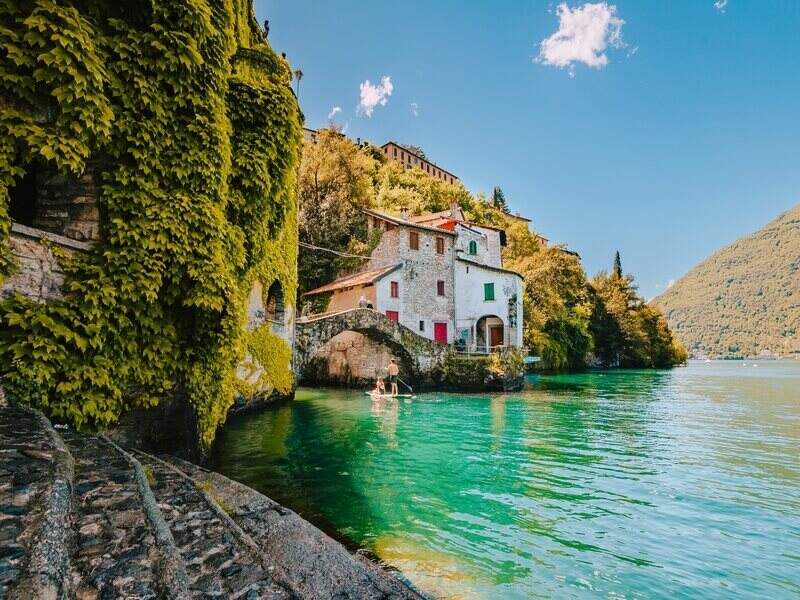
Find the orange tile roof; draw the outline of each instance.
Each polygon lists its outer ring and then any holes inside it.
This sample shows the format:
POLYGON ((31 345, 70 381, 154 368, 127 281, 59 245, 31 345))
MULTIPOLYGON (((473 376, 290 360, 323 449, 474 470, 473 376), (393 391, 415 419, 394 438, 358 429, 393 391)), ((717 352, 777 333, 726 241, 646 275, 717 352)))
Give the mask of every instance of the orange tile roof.
POLYGON ((341 289, 370 285, 401 266, 401 263, 390 266, 349 275, 339 278, 332 282, 305 293, 304 296, 314 295, 341 289))
POLYGON ((415 228, 429 231, 446 233, 452 235, 456 235, 452 232, 444 230, 437 227, 416 223, 410 219, 406 220, 400 217, 371 209, 361 209, 365 214, 379 218, 397 225, 415 228))

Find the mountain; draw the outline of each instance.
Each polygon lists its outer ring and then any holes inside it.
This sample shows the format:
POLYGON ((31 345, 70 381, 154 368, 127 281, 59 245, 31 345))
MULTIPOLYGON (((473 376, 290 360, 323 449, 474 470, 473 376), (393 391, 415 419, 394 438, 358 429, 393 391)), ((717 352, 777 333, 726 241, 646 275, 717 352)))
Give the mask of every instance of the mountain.
POLYGON ((663 311, 673 332, 684 344, 691 353, 715 356, 751 356, 766 351, 781 355, 800 352, 800 203, 759 230, 720 250, 698 265, 652 302, 663 311))

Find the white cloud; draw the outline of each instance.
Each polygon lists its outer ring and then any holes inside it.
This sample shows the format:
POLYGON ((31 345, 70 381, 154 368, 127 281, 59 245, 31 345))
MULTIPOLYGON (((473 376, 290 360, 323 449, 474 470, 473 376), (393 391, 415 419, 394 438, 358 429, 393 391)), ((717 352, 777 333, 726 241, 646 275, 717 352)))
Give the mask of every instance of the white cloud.
POLYGON ((715 0, 714 5, 715 8, 720 12, 725 12, 726 7, 728 3, 728 0, 715 0))
POLYGON ((579 7, 572 9, 565 3, 558 4, 557 12, 559 27, 555 33, 541 41, 539 54, 535 61, 545 65, 569 69, 570 76, 574 76, 574 67, 577 62, 598 69, 605 67, 608 63, 608 58, 605 52, 609 46, 618 48, 624 46, 622 39, 622 27, 625 22, 617 16, 616 7, 605 2, 597 3, 586 3, 579 7))
POLYGON ((333 106, 331 110, 328 115, 328 119, 331 120, 338 114, 342 112, 342 108, 339 106, 333 106))
POLYGON ((376 106, 385 106, 393 91, 393 85, 390 76, 383 76, 380 83, 373 85, 368 79, 360 84, 360 99, 358 107, 358 112, 363 113, 370 118, 376 106))
POLYGON ((410 108, 411 112, 414 117, 417 117, 419 113, 418 110, 418 105, 416 102, 412 102, 411 104, 410 102, 410 108))

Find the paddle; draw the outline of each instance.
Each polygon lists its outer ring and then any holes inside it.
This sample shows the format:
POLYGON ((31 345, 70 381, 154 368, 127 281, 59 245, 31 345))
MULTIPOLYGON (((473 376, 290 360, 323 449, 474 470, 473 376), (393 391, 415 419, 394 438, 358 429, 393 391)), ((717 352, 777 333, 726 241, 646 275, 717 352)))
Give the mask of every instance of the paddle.
POLYGON ((398 377, 397 376, 397 380, 409 389, 409 390, 413 395, 414 391, 411 386, 406 383, 401 379, 398 377))

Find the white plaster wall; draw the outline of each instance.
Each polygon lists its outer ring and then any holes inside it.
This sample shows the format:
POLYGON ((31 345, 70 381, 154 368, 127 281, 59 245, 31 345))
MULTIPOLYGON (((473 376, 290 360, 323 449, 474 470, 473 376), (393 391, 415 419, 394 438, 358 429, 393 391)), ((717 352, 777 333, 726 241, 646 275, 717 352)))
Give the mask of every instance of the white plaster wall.
POLYGON ((522 325, 523 321, 522 302, 522 279, 517 275, 466 263, 462 261, 456 261, 455 270, 456 302, 455 301, 456 329, 469 328, 482 316, 495 315, 503 321, 504 326, 505 344, 520 347, 522 346, 522 325), (509 300, 515 293, 517 297, 517 326, 512 328, 509 324, 509 300), (494 283, 495 291, 495 301, 484 301, 484 283, 494 283))
POLYGON ((463 256, 467 257, 471 260, 496 267, 502 267, 502 261, 500 235, 499 231, 475 225, 463 226, 465 225, 457 225, 456 232, 458 235, 457 248, 463 251, 463 256), (478 252, 477 256, 468 255, 469 240, 475 240, 478 245, 478 252))

